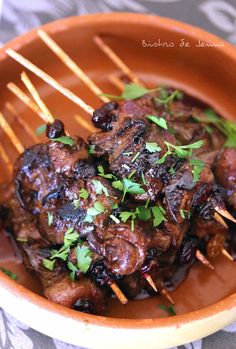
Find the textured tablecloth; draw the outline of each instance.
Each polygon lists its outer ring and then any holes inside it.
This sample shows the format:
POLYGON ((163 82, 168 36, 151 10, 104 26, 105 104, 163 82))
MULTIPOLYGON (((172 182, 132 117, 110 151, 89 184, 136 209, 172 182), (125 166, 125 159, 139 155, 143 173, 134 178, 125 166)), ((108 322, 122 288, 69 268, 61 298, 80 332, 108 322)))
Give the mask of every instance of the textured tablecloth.
MULTIPOLYGON (((236 45, 236 0, 144 0, 56 0, 0 0, 0 45, 4 44, 7 41, 39 25, 59 18, 89 13, 120 11, 125 11, 147 13, 155 13, 161 16, 174 18, 203 28, 227 40, 236 45)), ((0 349, 80 349, 45 336, 31 329, 18 321, 0 309, 0 349)), ((236 349, 236 323, 204 339, 179 347, 179 349, 236 349)))

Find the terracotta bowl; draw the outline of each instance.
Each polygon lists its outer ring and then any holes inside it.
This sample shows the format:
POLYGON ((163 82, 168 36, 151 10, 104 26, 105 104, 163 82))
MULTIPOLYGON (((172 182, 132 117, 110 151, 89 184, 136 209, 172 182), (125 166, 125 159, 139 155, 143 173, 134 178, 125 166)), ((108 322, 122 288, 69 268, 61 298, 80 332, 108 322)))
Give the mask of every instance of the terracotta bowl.
MULTIPOLYGON (((41 332, 69 343, 87 347, 108 349, 113 348, 164 348, 186 343, 214 332, 236 320, 236 265, 222 256, 214 261, 215 271, 211 271, 200 265, 195 265, 184 282, 173 293, 173 297, 176 301, 175 309, 178 315, 174 317, 168 317, 157 305, 166 301, 159 297, 130 301, 128 305, 122 306, 114 299, 105 316, 95 316, 77 312, 49 302, 41 296, 41 290, 37 281, 25 271, 20 258, 8 237, 1 233, 0 251, 1 265, 16 272, 19 276, 17 283, 0 272, 0 306, 24 323, 41 332)), ((160 83, 171 85, 181 89, 213 107, 226 118, 235 119, 236 56, 236 49, 224 42, 222 47, 196 47, 201 42, 222 46, 222 40, 199 29, 169 19, 139 14, 114 13, 78 17, 65 19, 43 26, 53 37, 105 92, 114 93, 118 92, 108 79, 108 75, 119 72, 114 65, 96 46, 93 41, 93 35, 102 34, 105 40, 140 77, 149 86, 154 86, 160 83), (161 42, 174 43, 174 47, 142 47, 142 41, 156 43, 161 42), (179 47, 182 38, 189 43, 190 47, 179 47)), ((1 88, 0 109, 4 113, 25 146, 32 144, 32 140, 27 136, 17 122, 16 117, 7 108, 6 102, 10 102, 24 120, 34 129, 43 122, 12 95, 6 88, 6 84, 11 81, 22 86, 20 80, 21 67, 5 54, 6 46, 15 49, 54 77, 61 83, 72 90, 92 106, 98 107, 100 102, 56 57, 41 41, 35 30, 14 40, 0 50, 0 84, 1 88)), ((30 75, 38 90, 53 114, 65 121, 69 131, 86 137, 89 133, 74 121, 76 113, 89 120, 89 116, 78 107, 33 75, 30 75)), ((4 145, 13 162, 17 155, 7 137, 1 131, 0 140, 4 145)), ((11 177, 1 162, 1 182, 11 177)))

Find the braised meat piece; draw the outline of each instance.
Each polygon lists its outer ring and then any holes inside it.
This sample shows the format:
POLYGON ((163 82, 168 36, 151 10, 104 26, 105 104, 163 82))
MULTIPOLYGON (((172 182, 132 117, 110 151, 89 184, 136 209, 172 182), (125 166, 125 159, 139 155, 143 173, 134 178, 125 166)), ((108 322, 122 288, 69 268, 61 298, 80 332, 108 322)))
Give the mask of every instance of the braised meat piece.
POLYGON ((90 310, 95 314, 101 314, 105 310, 106 302, 106 292, 102 289, 97 286, 93 281, 85 277, 81 278, 80 280, 74 281, 69 278, 69 276, 65 276, 51 285, 51 286, 45 288, 44 293, 45 297, 54 302, 62 305, 68 307, 84 311, 82 306, 85 302, 89 302, 90 306, 90 310))
POLYGON ((20 156, 15 165, 14 172, 15 177, 16 193, 17 197, 23 208, 32 213, 35 214, 39 213, 42 207, 43 199, 53 191, 57 190, 59 186, 59 182, 58 178, 55 174, 54 170, 49 157, 47 145, 41 144, 37 144, 25 150, 25 152, 20 156))
POLYGON ((229 205, 236 209, 236 149, 232 148, 227 148, 222 151, 217 160, 216 166, 215 168, 215 172, 217 180, 221 186, 225 188, 227 197, 227 201, 229 205))
POLYGON ((200 175, 200 178, 198 182, 194 183, 192 169, 189 164, 185 164, 180 169, 169 183, 163 190, 165 197, 165 201, 167 209, 168 214, 173 221, 180 223, 185 220, 185 212, 191 212, 193 199, 198 189, 201 184, 210 184, 214 182, 214 177, 210 169, 206 165, 203 169, 200 175))
POLYGON ((109 216, 113 209, 114 205, 118 205, 120 201, 120 195, 111 185, 106 179, 96 176, 84 181, 69 181, 65 182, 59 198, 54 200, 48 201, 38 216, 38 222, 41 233, 50 243, 62 244, 64 240, 64 235, 69 228, 73 228, 78 231, 81 235, 85 237, 87 233, 91 233, 96 228, 101 228, 105 227, 109 220, 109 216), (49 215, 51 214, 52 220, 49 225, 49 215))
POLYGON ((143 264, 146 256, 147 244, 147 239, 142 229, 136 226, 133 232, 131 229, 129 224, 111 224, 107 229, 103 230, 98 230, 97 236, 92 234, 88 235, 88 242, 91 248, 95 251, 100 255, 104 257, 104 262, 108 269, 113 273, 121 275, 128 275, 133 273, 139 269, 143 264))

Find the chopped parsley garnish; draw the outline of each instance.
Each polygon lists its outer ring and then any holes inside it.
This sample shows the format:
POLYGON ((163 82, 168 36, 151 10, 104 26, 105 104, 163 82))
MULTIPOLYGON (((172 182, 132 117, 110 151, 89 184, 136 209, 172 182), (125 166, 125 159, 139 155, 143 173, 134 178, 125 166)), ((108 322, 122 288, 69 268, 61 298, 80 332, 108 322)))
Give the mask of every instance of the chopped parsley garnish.
POLYGON ((163 208, 160 206, 155 206, 151 208, 154 218, 153 221, 153 227, 155 227, 159 226, 162 222, 166 220, 165 216, 164 216, 166 212, 165 212, 164 208, 163 208))
POLYGON ((173 175, 176 174, 176 170, 172 167, 169 169, 169 173, 173 175))
POLYGON ((53 141, 62 143, 66 145, 73 146, 74 144, 74 142, 72 138, 68 136, 64 136, 60 137, 51 139, 53 141))
POLYGON ((146 193, 145 192, 145 191, 142 187, 141 189, 141 184, 135 182, 130 179, 124 178, 125 179, 114 181, 112 184, 113 187, 123 192, 122 202, 123 202, 127 193, 135 195, 142 194, 146 193))
POLYGON ((128 176, 128 179, 130 179, 134 176, 137 171, 135 168, 128 176))
POLYGON ((194 149, 199 149, 205 143, 201 140, 198 141, 194 143, 180 146, 178 146, 174 145, 168 142, 165 142, 165 143, 167 147, 167 151, 156 163, 160 164, 164 163, 168 155, 174 154, 179 157, 182 158, 186 158, 192 155, 193 148, 194 149))
POLYGON ((192 175, 193 173, 193 181, 194 183, 198 182, 199 179, 205 165, 204 161, 200 159, 194 158, 190 160, 190 165, 193 166, 192 175))
POLYGON ((180 216, 184 219, 188 219, 188 221, 191 217, 191 212, 190 211, 181 209, 180 212, 180 216))
POLYGON ((166 121, 163 117, 158 117, 153 115, 149 115, 148 114, 147 119, 153 122, 159 126, 160 127, 166 130, 168 129, 168 127, 166 121))
POLYGON ((72 262, 68 261, 67 264, 68 269, 71 271, 70 275, 70 279, 75 280, 76 273, 80 270, 84 273, 86 273, 88 270, 91 264, 92 260, 92 253, 86 245, 79 245, 75 248, 76 254, 76 256, 77 262, 75 266, 72 262))
POLYGON ((126 211, 120 212, 119 216, 121 221, 125 223, 129 220, 131 220, 131 230, 133 230, 134 225, 134 221, 137 219, 144 221, 146 221, 152 218, 153 215, 153 226, 156 227, 160 225, 164 220, 166 220, 165 216, 164 216, 166 212, 165 211, 160 205, 160 207, 156 206, 149 208, 148 207, 147 208, 148 202, 146 206, 142 206, 136 207, 135 211, 126 211))
POLYGON ((138 157, 139 157, 141 153, 139 152, 137 152, 133 158, 132 157, 131 163, 134 163, 138 157))
POLYGON ((54 269, 55 261, 56 260, 52 260, 44 258, 42 262, 43 266, 47 269, 51 271, 54 269))
POLYGON ((76 249, 77 263, 77 267, 84 273, 86 273, 88 270, 91 264, 92 260, 92 253, 87 246, 83 245, 81 246, 77 246, 76 249))
POLYGON ((98 201, 97 200, 94 204, 94 206, 89 208, 87 211, 86 218, 85 216, 84 222, 91 223, 93 222, 93 218, 98 215, 105 212, 106 210, 106 209, 102 203, 98 201))
POLYGON ((74 280, 75 280, 75 276, 78 270, 78 269, 72 262, 68 261, 67 264, 68 269, 71 271, 70 276, 71 279, 74 280))
POLYGON ((174 90, 170 95, 168 91, 165 87, 162 87, 160 91, 160 95, 159 97, 155 97, 155 101, 156 101, 160 104, 164 105, 166 109, 168 109, 171 103, 176 99, 180 100, 183 99, 183 93, 178 90, 174 90))
POLYGON ((79 207, 80 199, 74 199, 73 202, 75 210, 76 209, 80 208, 79 207))
POLYGON ((89 148, 89 154, 92 154, 90 155, 94 154, 95 150, 95 145, 90 145, 89 148))
POLYGON ((38 136, 42 134, 43 133, 45 133, 46 129, 46 125, 45 124, 40 126, 35 130, 35 134, 38 136))
POLYGON ((85 188, 81 188, 79 192, 79 194, 80 198, 84 199, 88 199, 89 195, 89 193, 85 188))
MULTIPOLYGON (((226 141, 224 145, 226 147, 231 147, 236 149, 236 123, 233 122, 222 118, 217 115, 214 110, 213 110, 209 108, 204 111, 204 115, 202 116, 198 116, 194 115, 194 119, 198 121, 199 122, 213 125, 225 135, 226 139, 226 141)), ((209 127, 208 126, 208 130, 209 132, 209 127)), ((213 131, 211 130, 210 130, 211 133, 213 131)))
POLYGON ((92 216, 96 216, 100 214, 101 213, 105 212, 105 208, 103 204, 101 202, 97 201, 98 202, 95 202, 93 207, 92 207, 87 210, 87 214, 92 216))
POLYGON ((29 240, 26 238, 21 238, 20 237, 16 238, 17 241, 22 242, 26 242, 29 240))
POLYGON ((53 222, 53 214, 50 212, 48 212, 48 225, 51 226, 53 222))
POLYGON ((3 267, 0 267, 0 270, 12 279, 15 280, 19 279, 18 278, 17 274, 16 274, 9 270, 3 267))
POLYGON ((161 304, 160 303, 159 308, 165 311, 171 316, 176 316, 176 313, 173 306, 168 306, 161 304))
POLYGON ((100 95, 105 96, 112 99, 118 99, 131 100, 139 98, 143 96, 148 93, 154 92, 161 89, 160 88, 160 87, 152 89, 148 89, 137 84, 133 83, 130 83, 125 85, 124 90, 120 96, 108 94, 102 94, 100 95))
POLYGON ((109 193, 107 188, 98 180, 94 180, 96 179, 92 180, 92 182, 94 186, 96 193, 96 194, 100 195, 101 194, 105 194, 105 196, 109 196, 109 193))
POLYGON ((50 260, 57 258, 61 259, 65 261, 67 258, 70 251, 71 246, 75 244, 79 238, 79 234, 72 228, 69 228, 66 232, 64 238, 64 243, 60 249, 58 250, 52 249, 51 251, 51 255, 50 260))
POLYGON ((109 217, 117 224, 121 223, 120 222, 120 220, 118 218, 111 214, 109 217))
POLYGON ((115 176, 112 174, 106 174, 102 165, 99 165, 98 168, 98 173, 99 171, 98 175, 104 178, 109 179, 117 179, 116 176, 115 176))
POLYGON ((151 153, 160 152, 161 150, 161 146, 160 148, 156 142, 147 142, 145 146, 147 150, 151 153))

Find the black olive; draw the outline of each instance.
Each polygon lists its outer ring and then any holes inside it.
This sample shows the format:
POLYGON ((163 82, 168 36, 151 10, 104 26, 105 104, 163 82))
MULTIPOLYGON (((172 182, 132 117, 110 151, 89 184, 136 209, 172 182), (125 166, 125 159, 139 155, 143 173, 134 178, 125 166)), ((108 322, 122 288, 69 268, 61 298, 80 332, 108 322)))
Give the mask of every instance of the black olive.
POLYGON ((86 299, 79 299, 79 301, 78 299, 74 305, 73 304, 73 309, 79 311, 86 313, 91 313, 91 315, 94 311, 94 307, 92 302, 86 299))
POLYGON ((60 120, 56 119, 53 123, 48 123, 46 129, 46 136, 51 139, 52 139, 64 136, 65 134, 64 125, 60 120))

